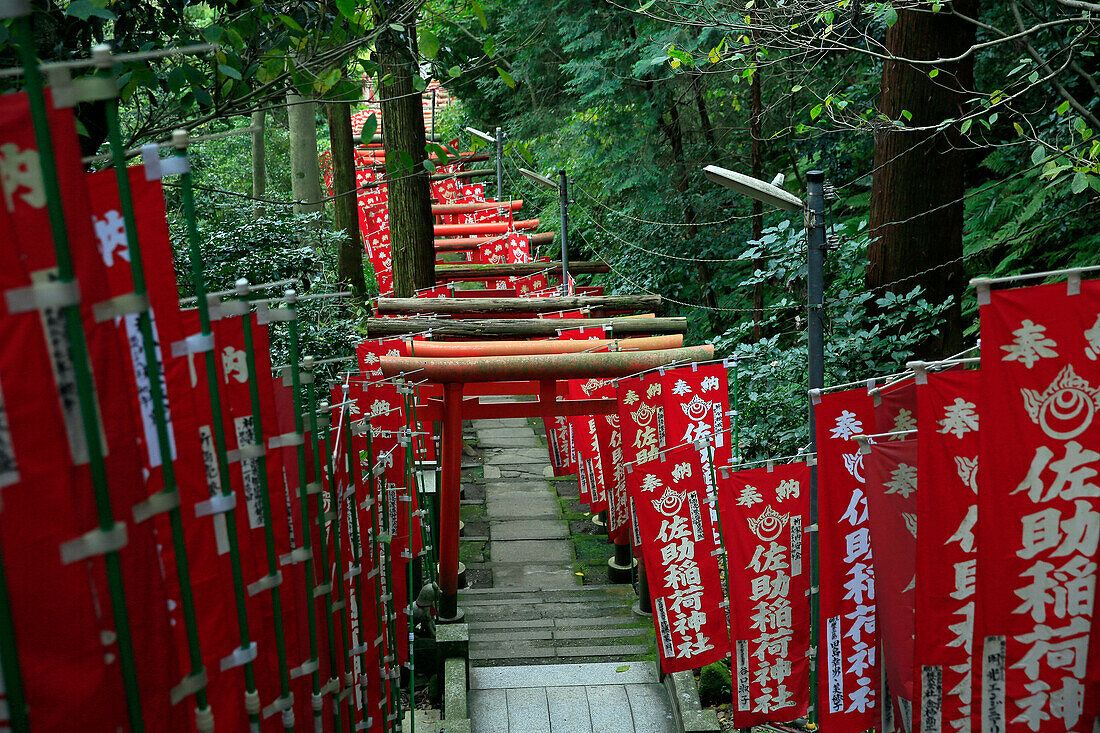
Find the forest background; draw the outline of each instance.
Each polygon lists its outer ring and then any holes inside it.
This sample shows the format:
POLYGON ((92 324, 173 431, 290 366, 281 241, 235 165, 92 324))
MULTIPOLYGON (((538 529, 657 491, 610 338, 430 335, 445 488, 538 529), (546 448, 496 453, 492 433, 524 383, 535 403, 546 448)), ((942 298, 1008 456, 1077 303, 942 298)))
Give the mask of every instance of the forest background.
MULTIPOLYGON (((329 150, 330 123, 359 108, 365 78, 396 83, 384 56, 398 47, 416 97, 434 77, 457 98, 436 124, 440 138, 476 148, 464 127, 506 131, 504 196, 525 199, 525 216, 540 216, 545 231, 557 227, 557 196, 519 177, 517 167, 567 172, 571 181, 570 257, 608 261, 610 274, 583 278, 614 293, 651 292, 666 298, 661 315, 687 315, 691 342, 712 342, 721 356, 737 357, 736 403, 743 460, 789 454, 806 445, 805 235, 799 216, 767 209, 705 179, 701 167, 711 163, 769 180, 782 173, 787 191, 803 196, 807 170, 822 169, 827 175, 826 384, 836 384, 899 371, 910 358, 938 358, 975 345, 978 312, 968 278, 1100 263, 1097 48, 1100 6, 1081 0, 955 0, 748 2, 652 0, 622 6, 613 0, 475 0, 194 3, 74 0, 35 4, 39 56, 48 61, 86 56, 95 42, 111 41, 117 53, 204 42, 220 44, 218 52, 122 66, 123 108, 131 145, 162 139, 177 125, 202 134, 261 127, 263 131, 198 144, 191 149, 208 289, 226 289, 240 276, 258 282, 296 277, 304 293, 354 287, 360 300, 306 303, 305 351, 326 358, 350 355, 368 313, 374 278, 336 198, 321 195, 316 169, 303 162, 329 150)), ((78 107, 87 155, 102 151, 101 109, 78 107)), ((167 187, 174 240, 181 253, 184 235, 177 188, 167 187)), ((16 65, 6 26, 0 26, 0 66, 16 65)), ((399 177, 422 164, 429 145, 389 172, 399 177)), ((276 333, 274 363, 285 363, 285 345, 276 333)))

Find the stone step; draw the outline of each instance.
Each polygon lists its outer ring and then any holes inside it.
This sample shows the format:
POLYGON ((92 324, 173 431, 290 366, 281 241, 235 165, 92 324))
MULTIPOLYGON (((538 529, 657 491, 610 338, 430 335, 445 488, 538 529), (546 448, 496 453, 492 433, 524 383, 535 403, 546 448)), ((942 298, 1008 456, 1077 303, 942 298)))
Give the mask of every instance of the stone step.
POLYGON ((605 593, 611 595, 634 595, 631 586, 624 584, 591 584, 577 587, 569 590, 551 589, 541 591, 534 589, 527 589, 505 590, 494 588, 487 588, 465 589, 460 592, 460 598, 474 597, 528 595, 536 592, 545 595, 568 595, 605 593))
POLYGON ((535 669, 512 668, 508 669, 494 669, 482 668, 470 671, 469 684, 471 690, 505 689, 531 687, 556 687, 616 684, 645 684, 659 682, 655 662, 618 663, 614 662, 586 664, 574 663, 545 666, 535 669))
POLYGON ((651 618, 630 614, 612 615, 590 618, 530 619, 474 620, 467 620, 472 634, 484 631, 489 632, 511 629, 543 628, 551 625, 565 629, 587 629, 629 627, 652 629, 653 625, 651 618))

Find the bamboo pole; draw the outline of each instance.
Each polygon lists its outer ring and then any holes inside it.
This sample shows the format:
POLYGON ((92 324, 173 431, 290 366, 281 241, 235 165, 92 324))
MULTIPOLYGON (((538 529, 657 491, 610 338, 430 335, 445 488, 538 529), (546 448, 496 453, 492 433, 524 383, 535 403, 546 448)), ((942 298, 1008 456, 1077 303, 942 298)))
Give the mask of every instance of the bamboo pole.
MULTIPOLYGON (((281 577, 279 573, 265 455, 261 452, 256 458, 243 460, 254 460, 260 488, 262 513, 264 521, 264 535, 267 564, 267 574, 262 580, 269 580, 274 628, 281 694, 276 703, 281 706, 283 728, 288 733, 293 732, 294 722, 281 599, 281 577)), ((262 448, 265 444, 264 438, 253 334, 253 314, 249 312, 242 316, 244 341, 253 427, 253 444, 262 448)), ((238 294, 247 299, 248 289, 247 280, 237 280, 238 294)))
MULTIPOLYGON (((433 241, 437 252, 475 250, 479 245, 499 240, 502 235, 478 236, 454 238, 437 238, 433 241)), ((529 245, 536 246, 550 244, 555 240, 556 232, 536 232, 527 234, 529 245)))
POLYGON ((580 319, 516 319, 458 320, 419 318, 402 319, 398 318, 377 318, 367 319, 363 322, 366 335, 370 338, 377 338, 419 334, 430 330, 433 336, 455 337, 470 339, 510 339, 556 337, 559 330, 610 326, 615 338, 671 334, 684 334, 687 329, 687 320, 681 317, 667 318, 602 318, 580 319))
MULTIPOLYGON (((14 20, 13 27, 21 58, 35 137, 38 148, 39 162, 57 265, 57 281, 63 285, 75 283, 75 276, 41 76, 35 55, 31 16, 25 15, 14 20)), ((82 318, 78 303, 61 307, 76 388, 83 435, 86 445, 99 531, 105 535, 118 531, 119 524, 114 517, 104 460, 104 448, 99 430, 99 407, 82 318)), ((145 731, 133 647, 118 549, 104 553, 112 617, 114 622, 129 723, 133 731, 145 731)))
MULTIPOLYGON (((201 731, 213 730, 214 716, 209 707, 201 649, 174 463, 173 450, 165 408, 163 371, 153 331, 151 310, 147 307, 137 315, 145 362, 144 367, 152 408, 164 486, 159 493, 169 499, 168 505, 172 507, 168 513, 190 665, 190 678, 202 681, 195 693, 196 709, 196 727, 201 731)), ((147 301, 148 291, 145 278, 142 253, 120 125, 118 100, 115 96, 106 101, 107 136, 114 168, 128 249, 134 294, 147 301)), ((95 47, 98 52, 97 65, 109 70, 113 64, 108 47, 95 47)))
POLYGON ((404 315, 427 314, 439 315, 508 314, 553 313, 561 311, 587 309, 603 311, 628 311, 641 312, 657 310, 663 301, 660 295, 637 295, 577 296, 534 298, 527 297, 462 299, 452 298, 410 298, 380 297, 374 302, 378 315, 404 315))
MULTIPOLYGON (((254 661, 257 651, 251 639, 247 615, 246 594, 242 569, 235 503, 219 513, 224 517, 229 548, 230 565, 234 588, 234 597, 240 646, 234 653, 241 656, 245 686, 245 706, 252 733, 260 733, 260 703, 255 681, 254 661)), ((197 228, 192 178, 189 165, 181 175, 180 185, 187 235, 192 284, 198 311, 201 335, 205 340, 213 338, 203 275, 203 264, 197 228)), ((212 348, 204 352, 204 361, 211 411, 211 430, 218 469, 221 498, 227 501, 233 497, 224 425, 224 414, 221 400, 217 356, 212 348)), ((186 157, 186 133, 174 134, 174 144, 177 157, 186 157)), ((222 660, 222 669, 238 663, 232 656, 222 660)))

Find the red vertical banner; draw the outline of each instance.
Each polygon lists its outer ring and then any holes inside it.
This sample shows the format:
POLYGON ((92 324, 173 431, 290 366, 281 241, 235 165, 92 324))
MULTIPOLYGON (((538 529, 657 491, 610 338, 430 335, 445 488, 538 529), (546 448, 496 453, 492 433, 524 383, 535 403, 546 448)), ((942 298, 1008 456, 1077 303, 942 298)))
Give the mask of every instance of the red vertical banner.
MULTIPOLYGON (((618 411, 624 451, 624 460, 630 464, 642 463, 656 458, 659 451, 665 447, 664 410, 661 394, 662 384, 656 372, 618 380, 617 386, 618 411)), ((642 473, 631 466, 627 468, 625 479, 630 516, 632 541, 636 553, 643 550, 638 524, 635 502, 640 500, 642 473)))
POLYGON ((921 733, 929 733, 969 729, 971 712, 971 672, 976 558, 975 529, 977 519, 978 411, 979 371, 952 371, 929 375, 917 386, 919 451, 918 460, 917 526, 914 664, 915 701, 919 702, 921 733))
POLYGON ((809 523, 810 470, 805 462, 734 473, 719 483, 719 505, 729 569, 733 687, 733 725, 745 729, 762 723, 792 721, 806 714, 809 702, 810 590, 810 565, 805 530, 809 523))
MULTIPOLYGON (((571 439, 575 464, 577 469, 581 500, 589 503, 593 514, 607 509, 607 494, 601 462, 601 447, 596 422, 596 416, 586 415, 569 417, 571 439)), ((570 398, 576 400, 589 398, 600 380, 568 380, 568 394, 570 398)))
POLYGON ((873 565, 876 584, 877 622, 881 663, 886 672, 890 701, 883 690, 882 704, 892 704, 904 730, 913 730, 913 720, 919 717, 919 710, 914 710, 913 656, 918 484, 918 452, 916 439, 895 440, 896 435, 874 441, 864 458, 867 476, 866 490, 870 525, 869 535, 863 536, 874 543, 873 565))
POLYGON ((641 474, 640 495, 636 504, 642 543, 646 548, 646 566, 662 670, 666 673, 698 668, 729 655, 729 642, 721 581, 709 515, 704 509, 706 497, 704 481, 699 480, 705 467, 693 446, 686 446, 634 467, 635 472, 641 474))
POLYGON ((866 540, 869 530, 864 463, 857 444, 849 439, 852 435, 866 433, 874 423, 872 400, 864 389, 823 394, 815 408, 815 428, 818 454, 819 600, 819 640, 820 656, 819 711, 822 727, 847 731, 862 731, 878 726, 876 699, 879 672, 876 661, 875 582, 871 547, 866 540))
POLYGON ((979 449, 976 613, 974 645, 979 713, 983 730, 1018 731, 1090 731, 1094 726, 1095 700, 1087 676, 1089 637, 1093 622, 1100 516, 1100 450, 1100 363, 1096 357, 1100 339, 1100 281, 1078 281, 979 293, 982 353, 979 449))
MULTIPOLYGON (((724 363, 683 367, 661 372, 661 378, 665 425, 670 445, 692 444, 700 456, 707 497, 716 497, 715 467, 729 465, 732 460, 731 437, 728 432, 730 412, 727 368, 724 363)), ((709 506, 710 519, 716 533, 718 525, 717 505, 712 501, 709 506)))

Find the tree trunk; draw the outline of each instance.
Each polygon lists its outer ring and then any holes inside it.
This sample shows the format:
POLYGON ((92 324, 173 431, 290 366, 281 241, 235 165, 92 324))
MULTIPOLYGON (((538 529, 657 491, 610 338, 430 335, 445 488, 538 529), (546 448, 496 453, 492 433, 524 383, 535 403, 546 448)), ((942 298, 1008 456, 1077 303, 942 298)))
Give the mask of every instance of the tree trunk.
POLYGON ((323 206, 321 189, 316 130, 315 103, 293 93, 287 93, 288 125, 289 129, 292 197, 298 202, 305 202, 295 204, 295 213, 309 213, 321 210, 323 206))
POLYGON ((703 135, 707 148, 706 152, 708 156, 715 154, 717 150, 717 145, 705 98, 700 80, 700 75, 696 75, 692 77, 692 88, 698 114, 703 135))
MULTIPOLYGON (((751 174, 754 178, 763 179, 762 123, 763 110, 761 88, 761 70, 758 65, 753 74, 750 89, 751 174)), ((753 312, 753 341, 760 341, 764 336, 763 324, 764 284, 759 282, 754 285, 752 302, 753 312)), ((763 237, 763 206, 761 201, 752 199, 752 239, 758 241, 763 237)), ((753 261, 754 270, 762 270, 766 265, 766 259, 758 258, 753 261)))
POLYGON ((337 260, 337 280, 347 285, 356 293, 362 295, 366 290, 363 268, 363 248, 358 219, 354 146, 350 114, 350 104, 345 102, 330 102, 326 106, 330 137, 330 146, 333 170, 334 220, 335 226, 344 233, 339 245, 337 260))
POLYGON ((394 30, 387 16, 393 4, 382 3, 382 18, 376 18, 376 27, 382 29, 376 44, 381 69, 380 78, 389 77, 386 83, 379 83, 383 144, 389 167, 402 160, 412 167, 389 168, 388 202, 395 296, 411 297, 417 289, 432 287, 435 283, 435 258, 429 172, 424 168, 426 139, 421 95, 416 93, 413 87, 414 60, 411 56, 406 36, 414 26, 407 26, 404 33, 394 30))
MULTIPOLYGON (((263 109, 252 113, 251 124, 253 130, 251 137, 252 187, 252 196, 256 199, 263 198, 266 194, 265 126, 266 113, 263 109)), ((265 215, 265 207, 262 201, 256 200, 253 204, 253 217, 258 218, 265 215)))
MULTIPOLYGON (((945 355, 960 350, 962 341, 960 300, 966 284, 961 259, 962 247, 964 172, 968 158, 955 126, 942 131, 904 131, 885 124, 876 132, 870 220, 871 239, 866 286, 904 294, 920 284, 928 301, 940 304, 950 297, 954 300, 944 318, 941 336, 927 350, 945 355)), ((900 120, 911 127, 934 126, 949 118, 958 118, 973 86, 973 55, 958 63, 936 64, 940 74, 930 79, 928 67, 887 60, 883 68, 879 109, 892 120, 900 120)), ((892 54, 902 58, 931 59, 958 56, 975 42, 975 25, 952 15, 899 10, 897 22, 886 33, 886 48, 892 54)), ((978 0, 957 0, 953 6, 961 13, 974 17, 978 0)))
MULTIPOLYGON (((686 159, 683 147, 683 132, 678 109, 674 100, 668 104, 668 117, 660 119, 660 124, 672 150, 674 164, 674 185, 681 198, 683 209, 683 217, 685 225, 685 239, 692 239, 697 231, 697 216, 688 194, 688 179, 686 159)), ((717 301, 710 282, 711 277, 707 263, 698 261, 694 264, 700 281, 704 304, 711 308, 717 308, 717 301)), ((719 324, 716 311, 710 311, 710 320, 712 327, 717 331, 719 324)))

